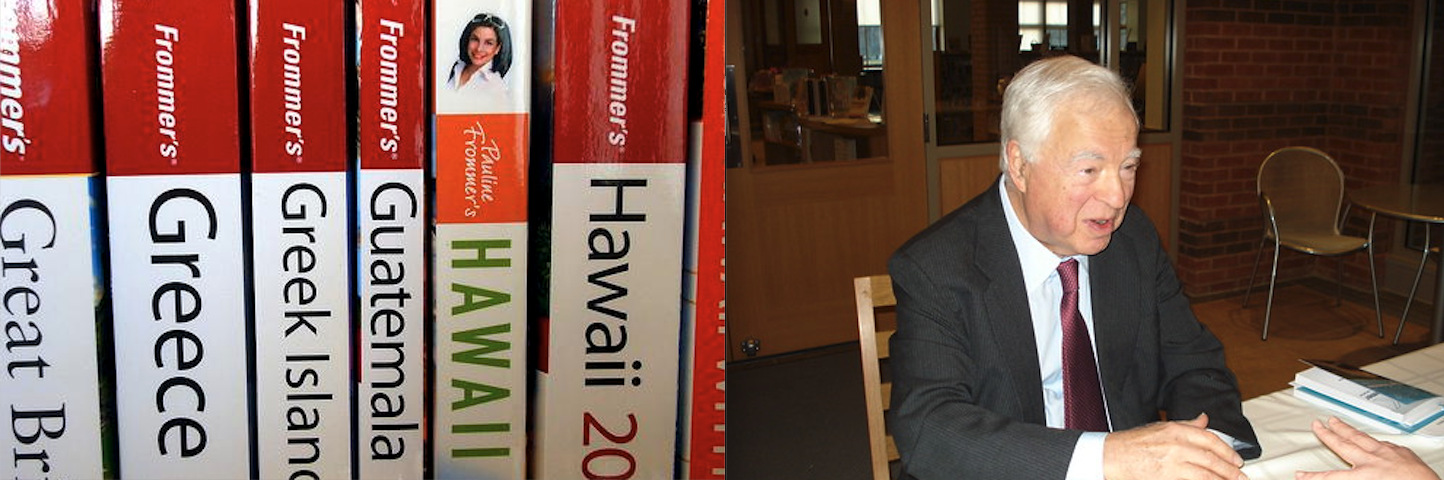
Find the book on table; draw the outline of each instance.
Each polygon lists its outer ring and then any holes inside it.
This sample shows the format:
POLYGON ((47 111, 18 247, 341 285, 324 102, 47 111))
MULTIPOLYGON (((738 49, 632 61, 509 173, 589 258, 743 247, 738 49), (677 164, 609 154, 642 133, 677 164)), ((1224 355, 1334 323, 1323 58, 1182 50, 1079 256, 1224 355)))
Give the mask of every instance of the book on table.
POLYGON ((1320 401, 1328 407, 1339 409, 1356 416, 1361 416, 1408 433, 1412 433, 1444 416, 1444 397, 1408 384, 1341 363, 1322 360, 1302 360, 1313 367, 1296 374, 1294 383, 1296 396, 1308 400, 1320 401))

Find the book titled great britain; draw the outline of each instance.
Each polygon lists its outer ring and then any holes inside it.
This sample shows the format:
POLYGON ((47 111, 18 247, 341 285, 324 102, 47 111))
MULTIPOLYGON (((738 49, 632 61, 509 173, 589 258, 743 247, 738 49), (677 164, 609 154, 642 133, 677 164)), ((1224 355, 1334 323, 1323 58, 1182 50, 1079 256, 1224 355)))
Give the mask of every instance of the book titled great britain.
POLYGON ((554 165, 550 318, 540 351, 535 478, 673 479, 675 457, 686 168, 686 97, 688 1, 569 0, 557 2, 556 21, 554 165))
POLYGON ((102 277, 98 260, 99 220, 94 200, 97 184, 97 136, 92 7, 89 0, 0 1, 0 163, 0 303, 5 342, 0 357, 6 373, 0 376, 0 422, 6 433, 0 436, 0 478, 99 478, 103 477, 97 323, 102 277))
POLYGON ((106 153, 111 285, 114 325, 117 408, 121 477, 156 479, 252 478, 247 373, 247 302, 240 165, 238 48, 236 3, 232 2, 159 2, 144 0, 102 0, 99 17, 106 153))
POLYGON ((434 334, 433 476, 440 478, 525 478, 526 408, 527 189, 530 82, 530 3, 498 0, 479 1, 439 0, 433 3, 434 154, 436 220, 434 239, 434 334))

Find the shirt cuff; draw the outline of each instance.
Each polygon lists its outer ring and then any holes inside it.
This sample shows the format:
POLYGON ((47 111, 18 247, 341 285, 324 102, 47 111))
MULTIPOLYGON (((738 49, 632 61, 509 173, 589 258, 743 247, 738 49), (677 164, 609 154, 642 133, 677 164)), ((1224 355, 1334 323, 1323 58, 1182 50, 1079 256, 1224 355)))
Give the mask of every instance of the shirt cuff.
POLYGON ((1246 442, 1240 441, 1225 433, 1209 428, 1207 430, 1215 435, 1228 445, 1235 450, 1240 450, 1254 446, 1246 442))
POLYGON ((1066 480, 1100 480, 1104 478, 1103 471, 1103 452, 1104 442, 1107 432, 1085 432, 1080 437, 1077 442, 1067 470, 1066 480))

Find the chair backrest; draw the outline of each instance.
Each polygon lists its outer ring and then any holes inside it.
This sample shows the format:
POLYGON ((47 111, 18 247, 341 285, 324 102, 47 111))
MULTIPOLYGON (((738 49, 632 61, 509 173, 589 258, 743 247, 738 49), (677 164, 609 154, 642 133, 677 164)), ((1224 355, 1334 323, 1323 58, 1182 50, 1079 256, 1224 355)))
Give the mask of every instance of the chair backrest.
POLYGON ((875 480, 886 480, 890 479, 889 462, 900 458, 891 435, 886 432, 885 414, 890 405, 891 383, 884 381, 879 363, 889 357, 889 341, 895 330, 877 330, 877 312, 893 309, 896 303, 889 274, 854 278, 854 283, 867 411, 872 470, 875 480))
POLYGON ((1262 198, 1267 198, 1267 207, 1272 209, 1273 220, 1281 227, 1311 231, 1339 233, 1340 210, 1344 195, 1344 176, 1337 163, 1327 154, 1312 147, 1284 147, 1271 153, 1258 168, 1258 192, 1262 198))

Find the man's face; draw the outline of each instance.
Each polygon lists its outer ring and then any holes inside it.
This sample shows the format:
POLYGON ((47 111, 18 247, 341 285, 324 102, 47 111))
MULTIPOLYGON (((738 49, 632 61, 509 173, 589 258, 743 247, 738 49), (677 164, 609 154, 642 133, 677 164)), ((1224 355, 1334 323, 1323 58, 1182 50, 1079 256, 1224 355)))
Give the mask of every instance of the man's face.
POLYGON ((1140 154, 1134 117, 1121 106, 1072 101, 1060 107, 1050 137, 1044 140, 1035 153, 1035 163, 1025 162, 1015 141, 1008 145, 1009 175, 1019 192, 1013 200, 1022 222, 1030 233, 1054 253, 1060 256, 1097 254, 1108 246, 1113 232, 1120 226, 1133 192, 1140 154))

